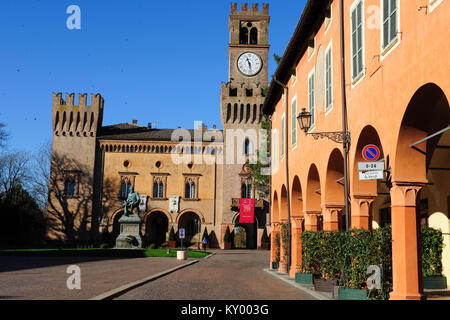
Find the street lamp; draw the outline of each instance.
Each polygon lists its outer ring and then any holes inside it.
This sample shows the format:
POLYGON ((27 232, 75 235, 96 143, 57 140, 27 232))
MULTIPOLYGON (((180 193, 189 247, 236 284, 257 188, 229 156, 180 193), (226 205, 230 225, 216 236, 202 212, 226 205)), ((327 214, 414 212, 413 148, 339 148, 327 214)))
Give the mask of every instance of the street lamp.
POLYGON ((302 112, 297 116, 297 119, 301 129, 305 132, 306 135, 312 135, 315 140, 323 138, 327 138, 337 143, 342 143, 344 150, 344 181, 345 203, 346 227, 347 232, 349 229, 349 218, 348 195, 349 186, 348 188, 347 150, 351 142, 351 137, 350 132, 346 131, 336 132, 308 132, 311 127, 312 114, 309 112, 307 112, 305 108, 302 108, 302 112))
POLYGON ((339 143, 350 144, 351 138, 350 132, 311 132, 313 133, 307 132, 311 129, 311 124, 312 116, 310 112, 307 112, 305 108, 303 108, 301 113, 297 117, 298 122, 302 130, 308 135, 312 135, 315 140, 317 140, 320 138, 328 138, 333 141, 339 143))

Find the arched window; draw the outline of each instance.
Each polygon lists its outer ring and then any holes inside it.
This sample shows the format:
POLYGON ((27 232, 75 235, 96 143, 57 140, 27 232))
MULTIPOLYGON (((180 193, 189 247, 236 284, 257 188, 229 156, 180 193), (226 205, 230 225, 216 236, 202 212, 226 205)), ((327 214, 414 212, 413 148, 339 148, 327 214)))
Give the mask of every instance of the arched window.
POLYGON ((185 198, 190 198, 191 190, 190 184, 188 183, 186 183, 185 186, 185 198))
POLYGON ((248 29, 246 27, 242 27, 244 28, 241 28, 240 33, 240 44, 248 44, 248 29))
POLYGON ((154 182, 153 187, 153 198, 163 198, 164 196, 164 184, 161 182, 154 182))
POLYGON ((250 44, 254 45, 258 44, 258 32, 257 28, 252 28, 250 32, 250 44))
POLYGON ((247 187, 245 183, 242 183, 241 192, 241 198, 247 198, 247 187))
POLYGON ((76 194, 76 181, 73 179, 67 179, 65 184, 66 194, 68 196, 75 196, 76 194))
POLYGON ((251 145, 249 139, 246 139, 244 145, 244 153, 245 155, 249 155, 251 152, 251 145))
POLYGON ((123 198, 127 198, 128 196, 129 191, 132 185, 130 184, 132 183, 128 183, 124 181, 121 184, 121 197, 123 198))
POLYGON ((249 199, 253 198, 252 197, 251 195, 252 191, 251 193, 252 189, 252 185, 250 182, 248 185, 247 183, 246 193, 247 191, 246 196, 246 198, 249 199))
POLYGON ((185 198, 188 199, 196 199, 196 188, 195 183, 191 182, 186 182, 185 187, 185 198))

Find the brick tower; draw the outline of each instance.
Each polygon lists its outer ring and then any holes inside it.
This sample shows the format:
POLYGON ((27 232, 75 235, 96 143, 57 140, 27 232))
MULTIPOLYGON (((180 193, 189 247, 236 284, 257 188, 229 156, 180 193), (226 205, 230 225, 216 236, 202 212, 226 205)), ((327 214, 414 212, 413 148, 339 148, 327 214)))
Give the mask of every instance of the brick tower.
POLYGON ((51 221, 48 236, 49 240, 86 241, 93 241, 98 240, 98 216, 100 200, 100 191, 101 153, 97 145, 97 135, 102 124, 104 100, 99 94, 91 96, 91 105, 87 105, 87 94, 78 94, 78 105, 75 104, 75 94, 66 94, 66 100, 64 101, 61 93, 54 94, 52 105, 52 127, 53 133, 52 158, 48 212, 48 217, 51 221))
MULTIPOLYGON (((269 53, 268 32, 270 18, 268 4, 263 4, 262 12, 257 4, 253 4, 251 9, 247 4, 243 4, 240 12, 236 3, 232 3, 228 27, 230 34, 230 39, 228 52, 229 64, 229 81, 221 84, 221 118, 224 131, 224 163, 223 167, 224 177, 223 187, 222 228, 224 234, 227 224, 231 228, 234 222, 233 218, 239 210, 236 206, 236 200, 243 197, 242 185, 248 182, 250 178, 244 167, 245 160, 256 153, 259 143, 258 136, 246 135, 252 131, 258 133, 261 126, 261 121, 263 117, 262 108, 264 101, 264 94, 268 84, 268 57, 269 53), (238 155, 243 153, 245 155, 239 159, 238 155)), ((256 198, 253 186, 246 198, 256 198)), ((247 230, 251 235, 256 239, 256 230, 251 231, 247 230)))

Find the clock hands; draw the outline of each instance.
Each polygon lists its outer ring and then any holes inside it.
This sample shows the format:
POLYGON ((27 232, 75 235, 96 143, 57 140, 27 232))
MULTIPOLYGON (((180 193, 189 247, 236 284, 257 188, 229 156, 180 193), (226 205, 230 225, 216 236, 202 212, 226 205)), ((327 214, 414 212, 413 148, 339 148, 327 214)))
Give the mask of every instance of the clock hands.
POLYGON ((249 69, 251 72, 252 68, 251 63, 249 59, 247 57, 247 61, 249 65, 249 69))

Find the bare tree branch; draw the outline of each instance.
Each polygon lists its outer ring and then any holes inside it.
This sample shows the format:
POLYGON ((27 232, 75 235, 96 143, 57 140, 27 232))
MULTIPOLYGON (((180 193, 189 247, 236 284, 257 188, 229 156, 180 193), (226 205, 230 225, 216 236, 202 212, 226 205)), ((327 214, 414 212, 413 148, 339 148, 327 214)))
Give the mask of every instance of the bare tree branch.
POLYGON ((0 156, 0 194, 4 194, 8 192, 13 188, 26 185, 30 181, 29 168, 29 156, 24 152, 15 152, 13 153, 8 153, 4 155, 0 156))

